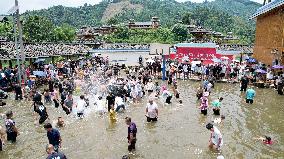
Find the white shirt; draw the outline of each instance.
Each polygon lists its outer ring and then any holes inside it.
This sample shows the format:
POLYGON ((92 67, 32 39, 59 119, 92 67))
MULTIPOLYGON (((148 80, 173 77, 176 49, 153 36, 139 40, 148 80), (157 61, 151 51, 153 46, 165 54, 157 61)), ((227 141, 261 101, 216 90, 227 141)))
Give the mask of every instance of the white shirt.
POLYGON ((115 100, 116 106, 124 105, 123 99, 120 97, 116 97, 115 100))
POLYGON ((86 100, 80 99, 79 99, 77 103, 77 112, 79 113, 83 113, 85 108, 87 105, 85 101, 86 100))
POLYGON ((223 140, 221 132, 217 129, 218 128, 214 126, 214 128, 213 126, 214 132, 211 133, 212 137, 211 135, 211 140, 214 145, 218 145, 219 141, 220 137, 221 138, 221 142, 219 146, 222 146, 223 144, 223 140))
POLYGON ((147 90, 152 90, 153 91, 155 87, 154 83, 153 82, 149 82, 147 85, 147 90))
POLYGON ((148 110, 147 116, 151 118, 156 118, 157 116, 157 112, 155 111, 159 108, 158 107, 157 105, 154 101, 153 104, 147 103, 147 106, 146 107, 148 110))
POLYGON ((105 101, 101 100, 97 100, 96 105, 97 103, 97 110, 100 111, 104 111, 105 109, 105 101))
POLYGON ((188 72, 188 66, 186 65, 183 66, 183 71, 186 72, 188 72))
POLYGON ((207 85, 207 91, 210 92, 213 85, 209 82, 207 85))

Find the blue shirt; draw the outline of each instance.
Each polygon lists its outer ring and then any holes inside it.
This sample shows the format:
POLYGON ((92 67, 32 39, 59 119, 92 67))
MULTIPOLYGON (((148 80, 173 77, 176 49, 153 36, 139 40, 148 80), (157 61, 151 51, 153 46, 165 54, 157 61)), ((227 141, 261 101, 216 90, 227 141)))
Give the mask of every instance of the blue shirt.
POLYGON ((246 99, 250 99, 253 100, 255 96, 255 91, 254 90, 250 88, 250 90, 249 88, 246 92, 246 99))
POLYGON ((59 140, 60 138, 60 132, 57 130, 52 128, 52 130, 47 132, 47 136, 49 141, 49 144, 52 144, 54 146, 58 146, 60 142, 59 140))

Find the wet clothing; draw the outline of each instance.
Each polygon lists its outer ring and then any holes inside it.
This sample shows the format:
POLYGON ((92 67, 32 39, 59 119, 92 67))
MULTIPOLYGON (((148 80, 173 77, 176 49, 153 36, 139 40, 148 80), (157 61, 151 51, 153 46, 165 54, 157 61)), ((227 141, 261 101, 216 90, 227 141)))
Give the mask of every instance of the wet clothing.
POLYGON ((248 103, 253 104, 253 100, 251 99, 246 99, 246 103, 248 103))
POLYGON ((215 102, 214 100, 212 104, 214 115, 220 115, 221 102, 218 100, 215 100, 215 102))
POLYGON ((128 151, 131 151, 136 149, 135 145, 136 143, 136 139, 135 140, 134 138, 128 146, 128 151))
POLYGON ((223 144, 223 140, 221 132, 217 129, 218 128, 214 126, 213 128, 214 130, 215 131, 211 132, 211 142, 215 145, 221 147, 223 144), (218 145, 219 143, 219 139, 221 139, 221 141, 220 145, 218 145))
POLYGON ((133 122, 132 121, 128 127, 128 137, 127 137, 129 145, 128 146, 128 150, 131 151, 134 149, 135 149, 136 139, 137 128, 135 123, 133 122), (131 132, 133 135, 133 139, 130 143, 130 136, 131 132))
POLYGON ((253 102, 253 100, 255 96, 255 91, 252 89, 248 89, 246 92, 246 103, 248 103, 252 104, 253 102))
POLYGON ((106 98, 106 99, 108 102, 108 110, 109 112, 111 108, 112 107, 110 106, 115 104, 115 96, 111 95, 108 95, 106 98))
POLYGON ((49 144, 51 144, 55 147, 58 147, 60 143, 59 139, 60 141, 60 132, 57 130, 53 128, 52 129, 52 130, 47 132, 47 136, 49 141, 49 144))
POLYGON ((208 102, 208 98, 204 96, 201 98, 201 107, 200 105, 201 112, 202 114, 207 115, 208 102))
POLYGON ((6 119, 5 122, 7 136, 7 140, 9 141, 16 142, 17 132, 14 131, 13 127, 15 126, 15 122, 11 119, 6 119))
POLYGON ((46 159, 67 159, 67 158, 63 153, 57 152, 53 152, 53 153, 49 155, 46 159))
POLYGON ((153 104, 147 103, 147 106, 146 107, 148 111, 147 114, 147 120, 148 122, 148 118, 156 120, 154 119, 157 119, 157 113, 158 107, 156 103, 154 101, 153 104))
POLYGON ((110 120, 112 121, 116 121, 116 112, 115 111, 111 109, 109 113, 110 120))
POLYGON ((42 124, 48 117, 47 110, 46 112, 46 107, 44 105, 41 105, 39 106, 36 108, 36 105, 34 109, 36 110, 34 111, 38 113, 40 117, 39 122, 39 124, 42 124))
POLYGON ((158 121, 157 117, 153 118, 147 117, 147 122, 149 122, 154 121, 152 122, 158 121))
POLYGON ((21 99, 22 101, 23 97, 22 94, 22 90, 20 86, 16 85, 18 86, 15 86, 15 100, 21 99))
POLYGON ((71 113, 72 112, 73 102, 74 104, 73 99, 74 98, 70 99, 68 98, 64 100, 64 105, 69 108, 70 109, 68 109, 64 107, 63 108, 63 109, 66 113, 67 115, 71 113))
POLYGON ((2 149, 3 146, 3 143, 0 137, 0 151, 3 151, 3 147, 2 149))
POLYGON ((246 91, 249 81, 248 78, 244 77, 241 79, 241 91, 246 91))

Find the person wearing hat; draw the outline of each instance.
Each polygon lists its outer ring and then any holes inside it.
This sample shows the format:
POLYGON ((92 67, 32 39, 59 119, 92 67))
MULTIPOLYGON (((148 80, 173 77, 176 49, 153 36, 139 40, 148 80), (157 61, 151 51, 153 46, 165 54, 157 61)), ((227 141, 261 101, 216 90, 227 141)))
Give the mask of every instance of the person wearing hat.
POLYGON ((220 149, 223 144, 223 138, 221 132, 216 128, 218 127, 213 126, 213 124, 212 123, 208 123, 206 126, 207 129, 211 131, 211 133, 209 141, 209 148, 214 148, 212 149, 220 150, 220 149))
POLYGON ((157 121, 158 117, 158 107, 156 103, 154 102, 153 98, 150 98, 148 104, 147 102, 146 111, 147 122, 156 121, 157 121))
POLYGON ((207 115, 208 104, 208 100, 209 92, 204 92, 202 97, 201 98, 201 104, 199 108, 201 109, 201 114, 206 115, 207 115))
POLYGON ((19 134, 17 127, 15 125, 15 121, 11 118, 13 117, 13 113, 12 111, 8 111, 6 114, 6 118, 5 122, 7 137, 7 141, 16 142, 16 139, 19 134))

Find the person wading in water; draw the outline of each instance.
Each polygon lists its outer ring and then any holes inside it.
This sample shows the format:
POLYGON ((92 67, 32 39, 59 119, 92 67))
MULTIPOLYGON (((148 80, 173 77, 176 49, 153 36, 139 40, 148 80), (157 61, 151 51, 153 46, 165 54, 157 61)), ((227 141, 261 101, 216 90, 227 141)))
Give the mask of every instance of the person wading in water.
POLYGON ((131 121, 131 118, 130 117, 126 117, 125 120, 125 122, 128 126, 128 137, 127 135, 128 143, 128 151, 131 152, 131 151, 136 149, 135 145, 136 143, 136 138, 137 128, 135 123, 131 121))

